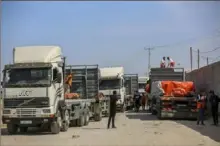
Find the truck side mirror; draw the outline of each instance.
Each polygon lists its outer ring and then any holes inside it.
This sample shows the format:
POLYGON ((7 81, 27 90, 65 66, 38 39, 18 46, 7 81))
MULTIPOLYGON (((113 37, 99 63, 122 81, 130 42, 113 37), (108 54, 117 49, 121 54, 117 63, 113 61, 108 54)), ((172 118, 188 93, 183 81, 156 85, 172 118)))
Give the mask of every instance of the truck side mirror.
POLYGON ((61 73, 58 73, 57 76, 57 83, 61 83, 62 82, 62 78, 61 73))

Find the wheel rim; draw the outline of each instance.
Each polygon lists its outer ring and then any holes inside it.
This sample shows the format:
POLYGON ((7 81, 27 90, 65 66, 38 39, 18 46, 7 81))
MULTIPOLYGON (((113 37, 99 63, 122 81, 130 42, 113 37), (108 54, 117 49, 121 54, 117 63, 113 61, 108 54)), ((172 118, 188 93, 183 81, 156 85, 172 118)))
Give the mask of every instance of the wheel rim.
POLYGON ((58 122, 59 127, 62 127, 62 121, 60 113, 60 111, 58 111, 57 124, 58 122))
POLYGON ((65 121, 67 124, 68 127, 70 119, 69 113, 66 109, 65 114, 65 121))
POLYGON ((90 121, 89 120, 89 115, 87 113, 86 118, 86 122, 90 121))
POLYGON ((85 121, 85 120, 82 116, 81 121, 81 126, 84 125, 85 121))

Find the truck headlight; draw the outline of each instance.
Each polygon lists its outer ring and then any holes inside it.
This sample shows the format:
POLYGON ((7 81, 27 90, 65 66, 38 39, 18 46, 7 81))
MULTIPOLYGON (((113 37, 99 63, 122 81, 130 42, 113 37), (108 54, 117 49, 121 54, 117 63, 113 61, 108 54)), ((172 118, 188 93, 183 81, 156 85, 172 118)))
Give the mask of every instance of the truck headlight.
POLYGON ((3 110, 3 114, 11 114, 11 110, 3 110))
POLYGON ((43 109, 43 111, 42 109, 43 113, 50 113, 52 111, 49 109, 43 109))

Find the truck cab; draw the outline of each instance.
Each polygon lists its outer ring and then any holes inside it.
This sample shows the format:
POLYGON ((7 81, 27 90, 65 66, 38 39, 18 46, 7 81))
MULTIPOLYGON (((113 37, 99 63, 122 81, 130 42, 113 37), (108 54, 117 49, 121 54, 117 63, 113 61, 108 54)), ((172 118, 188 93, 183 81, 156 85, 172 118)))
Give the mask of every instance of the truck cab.
POLYGON ((64 93, 63 85, 64 73, 64 69, 63 69, 65 62, 62 57, 61 47, 56 46, 29 46, 25 47, 17 47, 13 49, 13 64, 6 64, 3 72, 4 76, 3 83, 4 92, 3 103, 3 123, 7 124, 7 126, 9 133, 15 133, 19 127, 21 131, 27 131, 28 127, 47 125, 46 126, 50 129, 52 133, 59 133, 60 130, 66 130, 66 125, 62 125, 66 122, 62 118, 65 112, 64 93))
POLYGON ((139 90, 138 88, 139 93, 145 93, 145 89, 147 81, 148 81, 149 77, 138 77, 138 84, 139 90))
POLYGON ((124 76, 124 68, 122 67, 109 67, 105 68, 100 68, 100 80, 99 91, 104 94, 104 96, 108 98, 109 97, 113 94, 113 91, 116 91, 119 99, 117 102, 117 109, 121 111, 124 111, 125 107, 124 103, 125 95, 124 79, 123 74, 124 76))

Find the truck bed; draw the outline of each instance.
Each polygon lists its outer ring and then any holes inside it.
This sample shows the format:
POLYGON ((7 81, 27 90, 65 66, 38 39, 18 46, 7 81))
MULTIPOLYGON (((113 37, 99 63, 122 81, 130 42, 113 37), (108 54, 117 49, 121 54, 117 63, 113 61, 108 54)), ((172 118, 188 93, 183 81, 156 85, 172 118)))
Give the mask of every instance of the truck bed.
POLYGON ((71 73, 73 77, 72 83, 72 87, 70 91, 70 92, 79 94, 81 99, 91 99, 98 95, 99 89, 99 70, 98 65, 68 65, 67 67, 66 65, 66 70, 65 70, 67 75, 71 73))
POLYGON ((125 94, 128 95, 133 95, 136 90, 138 90, 139 87, 137 86, 139 85, 138 82, 138 74, 126 74, 124 75, 125 85, 125 94))

